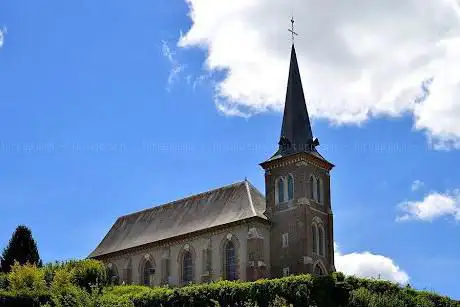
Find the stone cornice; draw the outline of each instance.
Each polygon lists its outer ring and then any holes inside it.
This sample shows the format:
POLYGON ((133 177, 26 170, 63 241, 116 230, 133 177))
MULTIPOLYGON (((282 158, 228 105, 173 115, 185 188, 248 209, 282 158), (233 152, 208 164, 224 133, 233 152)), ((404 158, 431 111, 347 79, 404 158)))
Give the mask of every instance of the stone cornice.
POLYGON ((288 156, 279 158, 271 161, 267 161, 260 164, 266 171, 269 171, 276 168, 284 167, 295 164, 300 166, 305 165, 312 165, 324 170, 327 174, 334 166, 334 165, 328 162, 318 158, 310 154, 301 152, 303 153, 298 153, 288 156))

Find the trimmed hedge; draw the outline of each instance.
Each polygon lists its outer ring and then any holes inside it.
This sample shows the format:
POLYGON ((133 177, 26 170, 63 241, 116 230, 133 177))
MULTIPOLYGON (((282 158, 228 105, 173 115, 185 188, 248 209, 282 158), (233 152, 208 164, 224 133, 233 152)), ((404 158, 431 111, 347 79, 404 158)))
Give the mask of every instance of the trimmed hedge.
POLYGON ((263 307, 284 306, 353 307, 363 307, 372 306, 377 307, 396 306, 419 307, 460 307, 460 303, 435 294, 404 288, 390 282, 356 278, 352 277, 342 280, 340 274, 334 274, 330 276, 316 277, 308 275, 302 275, 270 280, 261 280, 254 282, 237 282, 221 281, 209 284, 193 285, 180 288, 151 288, 140 286, 117 286, 106 289, 100 299, 111 304, 99 306, 104 307, 112 305, 141 307, 160 306, 164 307, 175 306, 254 306, 263 307), (361 286, 366 284, 368 288, 361 286))
POLYGON ((191 306, 206 307, 210 306, 279 307, 291 306, 332 307, 384 307, 388 306, 423 307, 460 307, 460 302, 430 292, 414 290, 408 286, 404 287, 391 282, 353 277, 346 277, 340 273, 335 273, 328 276, 317 277, 310 275, 301 275, 275 279, 258 280, 254 282, 222 281, 171 288, 167 287, 149 287, 132 285, 126 286, 108 286, 106 269, 102 263, 92 260, 84 260, 77 262, 69 262, 60 264, 48 265, 43 268, 27 265, 14 267, 12 272, 6 276, 1 276, 4 290, 0 289, 0 307, 26 306, 41 307, 153 307, 191 306))
POLYGON ((17 292, 0 290, 0 307, 38 307, 43 306, 50 302, 51 302, 51 293, 47 292, 42 293, 30 291, 17 292))

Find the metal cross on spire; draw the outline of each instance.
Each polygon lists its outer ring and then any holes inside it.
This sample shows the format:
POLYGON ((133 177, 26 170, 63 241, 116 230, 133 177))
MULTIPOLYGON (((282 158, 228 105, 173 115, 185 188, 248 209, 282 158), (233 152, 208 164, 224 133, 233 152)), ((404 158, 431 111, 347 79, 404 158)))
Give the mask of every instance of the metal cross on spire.
POLYGON ((290 31, 291 33, 292 44, 294 44, 294 40, 296 34, 297 35, 299 34, 295 32, 294 29, 294 20, 292 16, 291 18, 291 29, 288 29, 289 33, 290 31))

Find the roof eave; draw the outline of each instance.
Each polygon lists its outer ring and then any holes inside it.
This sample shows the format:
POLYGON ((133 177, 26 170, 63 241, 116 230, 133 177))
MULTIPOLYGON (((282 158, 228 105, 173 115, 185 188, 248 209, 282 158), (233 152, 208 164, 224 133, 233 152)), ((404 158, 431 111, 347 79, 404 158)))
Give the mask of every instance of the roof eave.
POLYGON ((210 231, 214 231, 218 229, 224 229, 241 223, 248 222, 252 220, 257 220, 270 226, 271 222, 267 217, 256 215, 239 220, 224 224, 218 225, 205 229, 203 229, 185 234, 180 235, 160 240, 147 243, 121 250, 118 250, 106 253, 99 254, 93 255, 95 251, 94 251, 86 258, 97 259, 101 259, 120 254, 122 254, 146 248, 157 245, 167 244, 168 242, 180 240, 192 236, 197 236, 210 231))

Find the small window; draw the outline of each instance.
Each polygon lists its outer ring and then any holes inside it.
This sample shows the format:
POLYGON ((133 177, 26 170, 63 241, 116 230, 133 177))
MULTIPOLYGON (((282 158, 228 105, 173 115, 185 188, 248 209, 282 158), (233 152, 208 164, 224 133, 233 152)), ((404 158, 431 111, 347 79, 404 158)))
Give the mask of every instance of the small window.
POLYGON ((284 269, 283 267, 283 276, 286 277, 290 275, 290 272, 289 267, 285 267, 284 269))
POLYGON ((283 235, 282 233, 282 246, 283 248, 287 248, 289 243, 288 240, 288 233, 284 233, 283 235))
POLYGON ((321 182, 319 178, 316 181, 316 195, 317 193, 316 198, 317 202, 320 203, 322 202, 321 191, 321 182))
POLYGON ((310 178, 310 184, 309 182, 310 190, 309 188, 310 192, 310 197, 311 199, 315 199, 315 181, 312 175, 310 178))
POLYGON ((288 200, 292 200, 294 197, 294 183, 293 176, 291 175, 289 175, 287 180, 288 196, 288 200))
POLYGON ((278 203, 283 203, 284 201, 284 182, 283 178, 280 177, 278 180, 278 185, 277 189, 278 195, 278 200, 277 198, 278 203))

